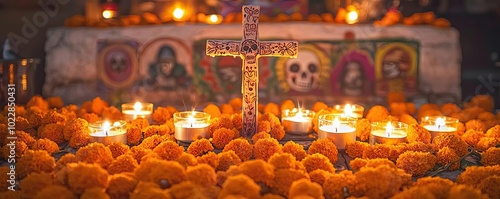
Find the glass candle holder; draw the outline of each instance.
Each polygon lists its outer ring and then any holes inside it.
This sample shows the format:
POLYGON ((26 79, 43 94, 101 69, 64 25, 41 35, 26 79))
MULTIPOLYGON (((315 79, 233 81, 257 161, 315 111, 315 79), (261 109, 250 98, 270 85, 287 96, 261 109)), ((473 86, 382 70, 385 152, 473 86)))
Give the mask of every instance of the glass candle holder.
POLYGON ((431 140, 435 140, 433 139, 438 136, 443 134, 447 134, 456 133, 459 120, 455 118, 442 116, 428 116, 421 118, 421 125, 431 133, 431 140))
POLYGON ((153 104, 151 103, 145 103, 137 102, 135 103, 130 103, 122 104, 122 112, 126 121, 130 121, 134 120, 138 118, 143 118, 148 119, 150 118, 153 111, 153 104))
POLYGON ((191 142, 194 140, 201 138, 208 138, 208 130, 210 118, 209 114, 202 112, 190 111, 185 112, 178 112, 174 114, 174 122, 175 130, 174 137, 178 140, 182 142, 191 142))
POLYGON ((310 133, 312 130, 312 121, 316 112, 305 109, 300 109, 295 108, 293 109, 289 109, 282 111, 282 125, 283 125, 286 132, 292 134, 296 134, 301 135, 310 133))
POLYGON ((319 129, 318 138, 328 138, 332 140, 338 149, 345 150, 347 145, 356 142, 356 133, 355 124, 358 118, 350 117, 346 116, 342 114, 326 114, 328 115, 323 115, 318 118, 318 125, 319 129))
POLYGON ((364 107, 360 105, 356 104, 346 104, 342 105, 336 105, 333 107, 335 111, 335 113, 339 114, 343 114, 349 117, 353 117, 358 118, 358 119, 363 118, 364 112, 364 107))
POLYGON ((370 144, 395 144, 402 143, 406 142, 408 125, 404 123, 400 122, 390 121, 386 121, 384 122, 375 122, 371 123, 372 127, 370 138, 370 144))
POLYGON ((119 121, 112 122, 106 121, 99 121, 89 124, 91 140, 91 142, 97 142, 101 143, 105 145, 108 145, 114 142, 119 142, 127 145, 126 126, 127 122, 123 120, 119 120, 119 121))

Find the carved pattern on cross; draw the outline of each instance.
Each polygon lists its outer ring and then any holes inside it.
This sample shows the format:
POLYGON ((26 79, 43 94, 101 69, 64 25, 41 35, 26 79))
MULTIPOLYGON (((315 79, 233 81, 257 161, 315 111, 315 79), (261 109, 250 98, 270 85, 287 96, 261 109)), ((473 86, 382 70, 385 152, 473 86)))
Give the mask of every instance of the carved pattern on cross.
POLYGON ((259 56, 297 57, 298 49, 298 42, 294 41, 267 41, 259 42, 258 35, 258 22, 260 11, 260 6, 243 6, 242 10, 243 14, 243 37, 242 41, 223 40, 208 40, 206 46, 206 54, 210 56, 240 56, 243 62, 242 71, 242 96, 243 102, 242 107, 243 121, 242 134, 247 137, 251 137, 257 132, 258 106, 258 60, 259 56))

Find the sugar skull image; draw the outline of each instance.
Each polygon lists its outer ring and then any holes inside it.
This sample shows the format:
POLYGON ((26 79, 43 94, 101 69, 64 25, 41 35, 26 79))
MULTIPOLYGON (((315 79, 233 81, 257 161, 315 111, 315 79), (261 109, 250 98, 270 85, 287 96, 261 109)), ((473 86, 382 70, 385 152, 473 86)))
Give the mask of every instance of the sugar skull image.
POLYGON ((382 46, 377 49, 376 58, 376 77, 377 81, 376 86, 376 91, 377 95, 385 95, 389 92, 403 92, 410 95, 414 94, 416 92, 417 66, 417 54, 415 48, 406 44, 398 43, 390 43, 382 46))
POLYGON ((325 73, 328 73, 330 62, 323 51, 312 45, 303 45, 299 47, 299 53, 297 59, 281 58, 278 60, 276 65, 277 69, 276 70, 280 84, 280 88, 288 92, 297 93, 307 93, 319 90, 321 85, 324 81, 325 77, 325 73))

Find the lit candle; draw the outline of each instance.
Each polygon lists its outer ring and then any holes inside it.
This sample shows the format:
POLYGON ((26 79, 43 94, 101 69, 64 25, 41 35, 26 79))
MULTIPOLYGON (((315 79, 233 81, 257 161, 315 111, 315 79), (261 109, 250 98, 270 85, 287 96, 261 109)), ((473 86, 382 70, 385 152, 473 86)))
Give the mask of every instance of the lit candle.
POLYGON ((347 145, 356 142, 355 124, 357 119, 352 117, 348 117, 344 115, 334 114, 324 115, 320 116, 318 122, 319 129, 318 138, 328 138, 332 139, 337 148, 342 150, 345 149, 347 145))
POLYGON ((182 21, 183 17, 184 17, 185 11, 181 8, 175 8, 173 12, 173 20, 176 21, 182 21))
POLYGON ((114 122, 112 126, 111 123, 107 121, 100 121, 90 124, 89 127, 91 132, 90 137, 91 135, 91 142, 97 142, 105 144, 103 145, 108 145, 112 143, 113 142, 118 142, 122 143, 127 144, 126 130, 125 128, 126 122, 121 120, 114 122))
POLYGON ((346 23, 349 24, 353 24, 357 22, 358 20, 358 12, 355 10, 351 10, 353 11, 349 11, 347 14, 346 19, 346 23))
POLYGON ((114 18, 118 16, 117 7, 116 3, 115 3, 111 0, 109 0, 107 1, 101 5, 102 13, 103 18, 105 19, 109 19, 114 18))
POLYGON ((282 124, 284 127, 286 132, 292 134, 297 134, 301 135, 310 133, 312 129, 312 120, 314 116, 315 112, 313 111, 307 110, 300 108, 296 108, 292 109, 288 109, 283 111, 282 114, 282 124))
POLYGON ((199 138, 208 138, 208 130, 210 115, 203 112, 190 111, 186 112, 178 112, 174 114, 174 122, 175 130, 174 137, 178 140, 184 142, 190 142, 199 138))
POLYGON ((134 120, 138 118, 144 118, 149 119, 153 111, 153 104, 151 103, 143 103, 137 102, 135 103, 130 103, 122 104, 122 113, 124 114, 125 120, 129 121, 134 120))
POLYGON ((222 21, 222 16, 216 14, 212 14, 208 16, 207 15, 206 22, 208 24, 220 24, 222 21))
POLYGON ((335 113, 342 114, 346 115, 344 116, 359 118, 357 119, 363 118, 364 111, 364 107, 360 105, 356 104, 346 104, 344 105, 336 105, 333 107, 335 111, 335 113))
POLYGON ((421 119, 421 125, 431 133, 431 140, 440 135, 445 134, 455 133, 457 130, 458 119, 449 117, 439 116, 427 116, 421 119))
POLYGON ((407 124, 400 122, 393 123, 389 121, 390 122, 376 122, 372 123, 372 129, 370 139, 370 144, 395 144, 399 143, 406 142, 407 132, 407 124))

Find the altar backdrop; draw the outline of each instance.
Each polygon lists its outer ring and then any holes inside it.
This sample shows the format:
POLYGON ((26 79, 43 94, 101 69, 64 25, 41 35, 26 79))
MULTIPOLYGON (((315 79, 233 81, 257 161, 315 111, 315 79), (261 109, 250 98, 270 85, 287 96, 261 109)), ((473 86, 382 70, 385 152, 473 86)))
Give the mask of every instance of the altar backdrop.
MULTIPOLYGON (((242 32, 239 24, 219 25, 189 24, 180 26, 170 25, 152 26, 120 27, 103 29, 95 28, 55 28, 48 31, 46 47, 46 80, 43 91, 45 96, 61 96, 65 102, 78 104, 85 100, 98 96, 117 104, 124 101, 139 100, 154 102, 158 104, 189 104, 207 101, 226 102, 231 98, 240 96, 241 84, 241 60, 237 57, 209 57, 205 55, 206 39, 227 39, 240 40, 242 32)), ((441 29, 425 26, 412 26, 375 27, 371 25, 341 25, 318 23, 300 22, 296 23, 260 23, 260 40, 299 40, 299 54, 297 59, 268 57, 259 58, 259 93, 262 100, 271 101, 309 97, 325 99, 339 97, 382 98, 392 91, 405 92, 407 96, 439 94, 460 98, 460 72, 461 60, 458 34, 455 29, 441 29)))

